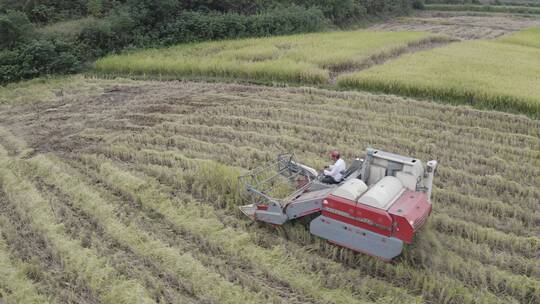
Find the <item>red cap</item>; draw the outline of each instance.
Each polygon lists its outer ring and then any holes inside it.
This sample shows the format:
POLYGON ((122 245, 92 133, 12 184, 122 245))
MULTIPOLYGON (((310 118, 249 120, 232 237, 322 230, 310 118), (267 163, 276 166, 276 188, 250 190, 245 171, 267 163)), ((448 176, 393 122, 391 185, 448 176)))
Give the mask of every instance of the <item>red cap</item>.
POLYGON ((331 152, 330 155, 332 159, 338 159, 340 158, 340 154, 339 151, 335 150, 331 152))

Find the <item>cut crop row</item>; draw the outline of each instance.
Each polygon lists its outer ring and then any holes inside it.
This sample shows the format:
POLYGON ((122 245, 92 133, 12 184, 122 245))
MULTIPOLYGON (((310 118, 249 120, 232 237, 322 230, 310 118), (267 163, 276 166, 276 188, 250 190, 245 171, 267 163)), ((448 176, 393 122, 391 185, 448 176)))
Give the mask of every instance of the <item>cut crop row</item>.
POLYGON ((54 299, 45 296, 39 293, 31 280, 26 276, 25 269, 26 267, 22 261, 12 256, 6 244, 1 235, 1 229, 0 232, 0 299, 3 299, 9 303, 19 303, 38 304, 55 303, 54 299))
MULTIPOLYGON (((158 239, 179 251, 189 251, 195 258, 203 263, 209 270, 215 270, 235 284, 239 284, 256 292, 260 298, 266 302, 279 303, 285 302, 293 304, 293 297, 298 298, 300 302, 307 303, 312 302, 305 298, 301 297, 300 294, 291 295, 287 282, 268 281, 262 276, 256 275, 257 271, 249 268, 243 261, 235 257, 225 258, 221 252, 208 245, 205 239, 184 233, 168 223, 162 216, 153 212, 147 215, 138 203, 116 191, 102 183, 94 171, 78 162, 69 161, 77 170, 50 155, 45 157, 39 156, 32 160, 32 168, 36 169, 36 174, 41 174, 45 168, 48 175, 54 174, 54 178, 50 176, 45 177, 53 184, 55 179, 65 180, 68 176, 77 181, 66 181, 66 185, 72 186, 65 190, 65 185, 56 183, 54 187, 61 188, 67 194, 69 190, 71 196, 81 193, 81 198, 88 198, 89 191, 91 191, 93 200, 84 202, 91 207, 97 204, 103 204, 105 210, 110 210, 114 206, 114 212, 126 226, 134 227, 136 222, 141 230, 140 234, 148 238, 152 237, 158 239), (100 184, 99 188, 89 188, 91 184, 100 184)), ((190 292, 195 288, 190 285, 194 283, 184 280, 184 284, 190 292)), ((159 259, 153 259, 149 257, 144 257, 148 262, 160 264, 159 259)), ((174 278, 178 275, 172 271, 174 278)), ((170 269, 162 269, 164 273, 170 269)))
POLYGON ((241 301, 247 301, 251 303, 258 303, 257 296, 225 280, 218 275, 209 271, 188 253, 181 253, 149 235, 135 226, 126 226, 115 217, 114 207, 109 204, 87 186, 67 174, 60 163, 40 155, 34 158, 31 163, 37 174, 42 177, 46 183, 57 188, 71 198, 73 203, 95 219, 108 235, 137 254, 160 265, 162 269, 172 272, 180 282, 187 281, 187 285, 193 289, 193 293, 202 300, 218 303, 237 303, 241 301))
POLYGON ((57 223, 47 201, 45 201, 34 187, 22 177, 17 175, 13 169, 13 163, 8 157, 6 151, 0 146, 0 181, 8 199, 20 215, 28 218, 34 227, 41 232, 54 247, 69 271, 77 274, 82 280, 86 281, 91 290, 96 293, 103 303, 120 303, 124 302, 135 303, 150 303, 154 302, 148 295, 146 290, 138 283, 119 276, 116 270, 107 265, 103 258, 99 257, 94 250, 82 247, 79 242, 68 237, 61 224, 57 223))
POLYGON ((55 298, 58 303, 68 303, 93 304, 99 301, 96 296, 89 288, 87 284, 75 273, 71 272, 58 255, 53 247, 41 233, 33 227, 29 219, 20 216, 15 209, 11 207, 3 191, 1 193, 4 197, 0 197, 0 230, 13 254, 25 262, 25 272, 30 279, 34 282, 36 287, 40 293, 52 299, 55 298))
MULTIPOLYGON (((86 213, 78 205, 72 198, 46 182, 35 167, 26 162, 17 162, 17 169, 24 173, 44 198, 50 203, 57 220, 62 223, 71 239, 79 239, 84 247, 95 249, 97 254, 105 258, 108 265, 116 269, 120 275, 140 282, 148 292, 150 297, 161 303, 193 304, 199 301, 194 295, 192 288, 183 282, 178 281, 175 274, 172 274, 161 268, 159 264, 144 256, 140 256, 130 248, 119 242, 107 233, 97 219, 86 213)), ((62 174, 70 174, 72 179, 79 180, 73 172, 66 170, 62 174)), ((132 227, 136 226, 132 221, 127 224, 132 227)), ((117 216, 122 214, 117 212, 117 216)))
MULTIPOLYGON (((524 160, 529 159, 533 164, 539 153, 533 149, 514 148, 503 143, 495 147, 491 141, 481 141, 473 135, 469 137, 461 130, 459 136, 447 131, 443 131, 434 135, 432 128, 420 126, 404 128, 398 125, 385 123, 391 118, 384 118, 384 122, 376 123, 372 118, 364 125, 355 118, 347 119, 342 117, 338 122, 317 114, 302 119, 295 113, 287 113, 283 110, 272 110, 272 115, 266 118, 272 121, 249 121, 244 117, 267 117, 270 110, 236 110, 241 113, 229 113, 224 109, 215 113, 193 114, 188 117, 180 117, 176 120, 185 120, 184 125, 195 124, 214 126, 234 126, 235 132, 255 130, 247 125, 257 123, 256 127, 261 130, 267 129, 266 133, 279 135, 288 132, 297 139, 303 139, 305 145, 313 141, 324 142, 331 138, 335 138, 337 132, 321 127, 325 125, 338 124, 349 134, 340 139, 339 145, 351 148, 351 144, 366 143, 389 145, 390 140, 399 140, 410 150, 424 154, 442 154, 436 147, 453 146, 452 155, 436 155, 447 165, 451 165, 460 169, 466 168, 471 172, 479 174, 496 173, 504 175, 507 179, 526 184, 534 182, 540 171, 537 167, 527 166, 524 160), (428 145, 403 140, 411 136, 418 138, 432 138, 435 142, 428 145), (278 129, 273 131, 268 129, 273 127, 278 129)), ((169 129, 178 124, 166 123, 169 129)), ((325 147, 319 147, 315 152, 325 147)), ((537 138, 536 145, 540 146, 537 138)), ((335 145, 338 143, 329 143, 335 145)))

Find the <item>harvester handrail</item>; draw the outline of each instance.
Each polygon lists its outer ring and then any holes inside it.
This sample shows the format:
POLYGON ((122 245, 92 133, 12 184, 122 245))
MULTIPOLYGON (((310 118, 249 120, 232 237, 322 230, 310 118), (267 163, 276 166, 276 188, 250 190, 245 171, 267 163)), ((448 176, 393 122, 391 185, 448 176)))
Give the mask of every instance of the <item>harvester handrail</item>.
POLYGON ((268 200, 281 203, 287 199, 293 196, 304 188, 296 189, 291 189, 291 193, 287 194, 284 198, 273 197, 267 193, 269 192, 281 184, 287 183, 291 184, 293 180, 304 173, 296 161, 293 153, 287 153, 278 155, 277 160, 269 161, 249 171, 238 178, 248 192, 262 197, 268 200), (258 180, 259 176, 264 176, 264 180, 258 180), (272 184, 272 182, 281 179, 282 181, 272 184), (268 173, 269 177, 264 175, 268 173), (269 184, 266 188, 265 186, 269 184))

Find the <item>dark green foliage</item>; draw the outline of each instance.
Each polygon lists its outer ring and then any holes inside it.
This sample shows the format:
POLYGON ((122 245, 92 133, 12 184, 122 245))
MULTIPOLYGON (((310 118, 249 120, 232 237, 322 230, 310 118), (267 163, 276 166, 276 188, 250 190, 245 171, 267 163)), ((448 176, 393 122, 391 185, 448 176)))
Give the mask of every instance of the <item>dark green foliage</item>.
POLYGON ((181 42, 191 42, 205 40, 221 39, 238 37, 278 35, 321 30, 327 26, 327 22, 324 16, 320 10, 315 8, 303 9, 299 7, 293 6, 294 7, 274 9, 266 12, 248 16, 232 13, 206 13, 191 11, 183 12, 177 20, 164 26, 160 32, 161 39, 165 45, 181 42))
POLYGON ((482 3, 478 0, 426 0, 425 3, 428 4, 480 4, 482 3))
POLYGON ((111 52, 117 52, 131 48, 152 47, 187 42, 244 37, 279 35, 323 30, 331 25, 342 26, 361 22, 380 15, 408 13, 414 0, 225 0, 221 1, 209 0, 32 0, 24 1, 0 0, 0 84, 49 74, 74 72, 79 69, 80 65, 111 52), (64 42, 53 36, 38 37, 34 33, 34 24, 38 27, 60 21, 73 20, 90 16, 95 18, 87 22, 64 42))
POLYGON ((425 7, 424 0, 414 0, 412 3, 412 7, 415 9, 423 10, 425 7))
POLYGON ((0 83, 5 83, 16 80, 23 79, 27 79, 46 74, 65 73, 70 73, 75 72, 79 69, 80 63, 78 59, 74 54, 76 53, 72 45, 61 41, 38 40, 34 40, 29 43, 24 44, 13 50, 5 50, 0 52, 0 83))
POLYGON ((21 12, 17 11, 9 11, 4 15, 0 15, 0 48, 4 48, 13 46, 18 43, 23 41, 33 35, 33 27, 25 14, 21 12))

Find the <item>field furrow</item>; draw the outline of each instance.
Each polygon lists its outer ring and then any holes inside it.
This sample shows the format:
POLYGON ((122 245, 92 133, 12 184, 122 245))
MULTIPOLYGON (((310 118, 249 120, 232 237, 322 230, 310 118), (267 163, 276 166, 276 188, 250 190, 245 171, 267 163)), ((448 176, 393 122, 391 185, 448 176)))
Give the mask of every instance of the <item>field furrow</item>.
MULTIPOLYGON (((27 277, 25 269, 30 266, 24 264, 21 260, 13 257, 2 236, 2 231, 0 228, 0 298, 10 303, 21 303, 36 304, 57 303, 54 299, 50 298, 39 293, 32 280, 27 277)), ((4 220, 0 218, 0 222, 4 220)))
MULTIPOLYGON (((42 177, 38 175, 37 169, 26 163, 19 163, 18 168, 30 178, 34 185, 46 200, 50 202, 58 221, 62 223, 66 231, 71 238, 80 240, 84 247, 95 249, 97 254, 106 258, 108 264, 117 270, 120 275, 136 280, 149 292, 150 297, 164 303, 177 303, 181 304, 198 303, 190 289, 179 283, 175 276, 168 273, 151 260, 139 255, 110 236, 104 230, 100 222, 79 208, 70 197, 45 182, 42 177)), ((75 176, 70 172, 71 178, 75 176)))
POLYGON ((26 270, 28 275, 36 283, 36 287, 44 294, 56 298, 59 303, 73 303, 90 304, 97 303, 98 300, 89 289, 87 284, 78 278, 76 274, 72 273, 65 267, 55 251, 40 232, 31 227, 29 220, 21 217, 8 203, 3 197, 0 201, 0 228, 7 244, 14 254, 27 264, 26 270))
POLYGON ((38 156, 32 160, 32 164, 39 175, 50 185, 56 187, 71 198, 74 204, 95 219, 105 232, 120 243, 146 259, 157 262, 163 270, 172 272, 177 280, 181 282, 186 281, 193 293, 203 301, 209 301, 213 303, 226 303, 222 301, 232 301, 229 303, 237 303, 241 301, 247 301, 251 303, 258 303, 257 295, 249 292, 225 280, 217 274, 212 272, 207 269, 189 253, 183 253, 153 238, 148 234, 134 226, 126 226, 115 217, 114 207, 109 204, 87 186, 79 182, 70 175, 65 173, 65 169, 57 161, 49 159, 43 156, 38 156))
POLYGON ((29 182, 14 172, 12 163, 8 158, 4 149, 0 147, 0 181, 8 200, 21 216, 26 217, 31 221, 33 227, 43 233, 55 249, 65 265, 71 272, 75 273, 88 284, 89 288, 97 295, 102 302, 107 303, 129 302, 134 303, 150 303, 154 302, 148 295, 146 290, 136 282, 120 277, 114 269, 107 265, 103 258, 99 257, 92 249, 82 247, 79 242, 68 237, 61 224, 57 223, 48 203, 29 182))

